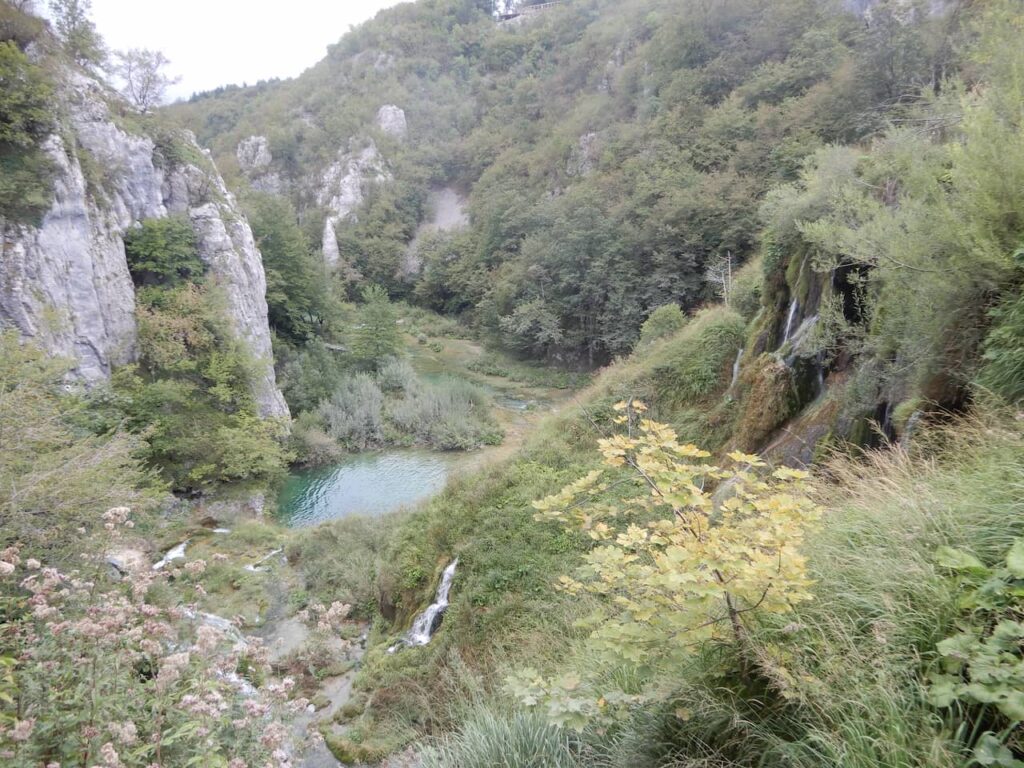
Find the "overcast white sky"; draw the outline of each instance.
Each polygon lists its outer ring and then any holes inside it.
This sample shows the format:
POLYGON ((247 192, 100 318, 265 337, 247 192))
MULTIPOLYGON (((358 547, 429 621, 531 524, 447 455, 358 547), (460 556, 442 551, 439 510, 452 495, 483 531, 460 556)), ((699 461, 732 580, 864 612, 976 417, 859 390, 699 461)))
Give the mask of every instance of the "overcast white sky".
POLYGON ((170 98, 180 98, 225 84, 253 84, 262 79, 295 76, 324 57, 328 45, 337 42, 350 27, 371 18, 381 9, 398 4, 398 0, 116 0, 92 0, 93 19, 109 47, 114 49, 145 48, 160 50, 171 60, 170 73, 183 79, 169 92, 170 98))

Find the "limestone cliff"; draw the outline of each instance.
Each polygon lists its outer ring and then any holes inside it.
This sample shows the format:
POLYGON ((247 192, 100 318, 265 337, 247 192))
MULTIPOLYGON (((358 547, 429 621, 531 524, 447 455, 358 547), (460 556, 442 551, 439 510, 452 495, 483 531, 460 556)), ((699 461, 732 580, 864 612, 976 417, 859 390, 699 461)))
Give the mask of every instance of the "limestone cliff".
POLYGON ((135 294, 125 255, 123 233, 143 220, 177 214, 189 217, 196 231, 200 257, 207 266, 209 278, 224 290, 233 327, 263 366, 253 388, 262 416, 288 417, 288 409, 274 379, 263 266, 249 226, 213 165, 188 133, 176 137, 173 152, 142 133, 129 132, 119 125, 109 106, 114 96, 100 82, 78 73, 67 72, 61 85, 61 127, 45 144, 55 167, 52 205, 38 226, 0 222, 0 323, 13 326, 54 355, 73 360, 75 376, 89 384, 109 376, 112 367, 133 361, 136 353, 135 294))

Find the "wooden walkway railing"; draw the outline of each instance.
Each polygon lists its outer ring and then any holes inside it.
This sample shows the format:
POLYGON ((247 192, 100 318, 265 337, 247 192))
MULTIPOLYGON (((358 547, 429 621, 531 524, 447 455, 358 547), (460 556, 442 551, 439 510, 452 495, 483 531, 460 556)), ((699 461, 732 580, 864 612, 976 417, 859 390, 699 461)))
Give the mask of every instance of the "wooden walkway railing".
POLYGON ((513 11, 503 14, 498 17, 500 21, 506 21, 516 18, 520 16, 544 11, 556 6, 562 5, 570 0, 553 0, 549 2, 518 7, 513 11))

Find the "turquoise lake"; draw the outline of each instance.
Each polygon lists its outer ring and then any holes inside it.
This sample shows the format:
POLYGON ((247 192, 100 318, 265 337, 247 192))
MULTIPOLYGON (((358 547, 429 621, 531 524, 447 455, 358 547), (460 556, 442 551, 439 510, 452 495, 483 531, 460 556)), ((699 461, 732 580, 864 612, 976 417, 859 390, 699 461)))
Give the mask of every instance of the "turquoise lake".
POLYGON ((356 455, 337 465, 291 473, 279 496, 278 516, 281 521, 293 527, 301 527, 352 515, 378 515, 415 505, 443 490, 450 472, 458 461, 458 455, 416 450, 400 450, 356 455))

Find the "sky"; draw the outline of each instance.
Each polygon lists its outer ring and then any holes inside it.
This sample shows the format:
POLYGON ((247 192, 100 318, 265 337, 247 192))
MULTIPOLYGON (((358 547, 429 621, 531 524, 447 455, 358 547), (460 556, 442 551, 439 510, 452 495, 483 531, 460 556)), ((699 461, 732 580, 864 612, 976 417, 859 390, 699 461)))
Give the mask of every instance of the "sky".
POLYGON ((172 100, 227 84, 253 84, 260 80, 296 76, 325 56, 327 46, 338 41, 350 28, 374 16, 379 10, 398 4, 398 0, 287 0, 283 2, 266 0, 92 0, 92 18, 110 49, 148 48, 162 51, 170 60, 169 74, 181 77, 181 81, 169 89, 168 95, 172 100))

